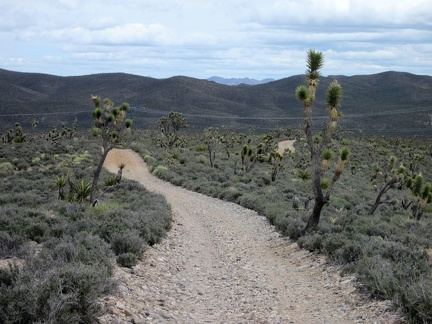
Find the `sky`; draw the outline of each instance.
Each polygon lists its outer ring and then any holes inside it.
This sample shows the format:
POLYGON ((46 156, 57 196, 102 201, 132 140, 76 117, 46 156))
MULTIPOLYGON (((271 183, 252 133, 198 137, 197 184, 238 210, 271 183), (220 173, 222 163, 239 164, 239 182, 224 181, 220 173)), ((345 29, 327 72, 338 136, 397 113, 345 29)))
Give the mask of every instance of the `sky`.
POLYGON ((379 73, 385 71, 397 71, 432 76, 432 1, 428 0, 248 0, 0 0, 0 68, 15 71, 44 73, 65 76, 83 75, 111 72, 121 72, 160 78, 181 75, 204 79, 214 76, 229 78, 279 79, 305 73, 306 52, 311 48, 324 53, 323 75, 359 75, 379 73))

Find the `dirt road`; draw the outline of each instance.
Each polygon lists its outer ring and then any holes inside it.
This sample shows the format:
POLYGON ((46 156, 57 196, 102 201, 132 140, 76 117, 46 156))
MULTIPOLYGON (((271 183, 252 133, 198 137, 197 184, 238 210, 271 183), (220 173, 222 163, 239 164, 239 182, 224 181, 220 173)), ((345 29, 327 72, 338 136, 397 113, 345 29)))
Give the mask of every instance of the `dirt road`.
POLYGON ((120 163, 125 163, 124 177, 138 181, 149 190, 164 195, 172 207, 174 218, 173 228, 163 242, 147 250, 143 261, 132 270, 117 268, 115 275, 121 282, 118 294, 105 299, 108 314, 101 318, 101 323, 121 323, 132 320, 136 323, 335 323, 391 323, 398 317, 384 311, 390 306, 385 302, 370 302, 360 296, 354 287, 353 278, 341 278, 335 270, 325 264, 324 258, 299 249, 297 245, 278 235, 262 216, 240 206, 194 193, 162 181, 151 175, 139 155, 130 150, 113 150, 108 156, 105 166, 109 171, 116 172, 120 163))

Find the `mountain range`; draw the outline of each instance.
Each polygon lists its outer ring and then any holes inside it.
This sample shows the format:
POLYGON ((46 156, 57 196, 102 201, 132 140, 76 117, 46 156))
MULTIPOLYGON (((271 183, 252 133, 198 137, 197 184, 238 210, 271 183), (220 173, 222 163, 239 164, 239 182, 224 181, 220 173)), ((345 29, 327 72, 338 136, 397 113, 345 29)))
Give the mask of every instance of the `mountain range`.
MULTIPOLYGON (((10 128, 16 122, 20 122, 24 128, 29 127, 33 119, 38 119, 40 128, 50 128, 64 123, 71 124, 76 117, 81 128, 91 126, 93 105, 90 95, 97 95, 103 98, 110 98, 116 105, 127 101, 132 107, 130 114, 134 121, 135 127, 155 128, 158 119, 172 111, 180 111, 189 122, 191 129, 201 130, 208 126, 219 127, 224 126, 239 130, 254 129, 258 131, 266 131, 281 127, 302 127, 303 106, 295 99, 295 90, 297 86, 305 83, 305 76, 298 75, 255 85, 240 84, 230 86, 212 81, 182 76, 177 76, 165 79, 158 79, 123 73, 110 73, 64 77, 46 74, 17 72, 0 69, 0 131, 10 128)), ((367 133, 398 134, 432 134, 432 77, 399 72, 389 72, 370 75, 348 76, 327 76, 321 78, 314 106, 314 123, 319 125, 326 115, 325 98, 325 90, 332 81, 337 80, 341 85, 343 90, 341 126, 348 130, 367 133)))

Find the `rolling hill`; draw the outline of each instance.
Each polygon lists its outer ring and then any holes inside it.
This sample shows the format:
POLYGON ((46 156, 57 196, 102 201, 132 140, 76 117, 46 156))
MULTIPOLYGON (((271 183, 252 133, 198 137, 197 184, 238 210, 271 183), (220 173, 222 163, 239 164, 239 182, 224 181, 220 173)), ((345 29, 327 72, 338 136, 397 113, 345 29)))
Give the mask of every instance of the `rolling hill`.
MULTIPOLYGON (((39 122, 40 127, 51 127, 63 123, 70 124, 76 117, 81 128, 90 127, 92 106, 91 95, 98 95, 103 98, 108 97, 117 104, 128 102, 133 107, 131 113, 137 127, 153 128, 160 117, 172 111, 179 111, 186 117, 192 128, 200 130, 209 126, 225 126, 242 130, 252 127, 259 131, 271 130, 277 127, 300 127, 302 123, 302 108, 294 95, 295 88, 304 82, 304 76, 298 75, 262 84, 228 86, 211 81, 179 76, 163 79, 158 79, 122 73, 114 73, 67 77, 33 73, 23 73, 0 69, 0 126, 2 130, 9 128, 17 121, 27 128, 35 117, 39 122)), ((372 75, 322 77, 317 96, 317 100, 314 113, 319 124, 320 117, 325 116, 326 110, 324 102, 325 90, 329 83, 336 79, 343 87, 343 96, 341 125, 348 130, 379 133, 414 134, 432 134, 431 120, 429 116, 432 112, 432 77, 399 72, 385 72, 372 75)))

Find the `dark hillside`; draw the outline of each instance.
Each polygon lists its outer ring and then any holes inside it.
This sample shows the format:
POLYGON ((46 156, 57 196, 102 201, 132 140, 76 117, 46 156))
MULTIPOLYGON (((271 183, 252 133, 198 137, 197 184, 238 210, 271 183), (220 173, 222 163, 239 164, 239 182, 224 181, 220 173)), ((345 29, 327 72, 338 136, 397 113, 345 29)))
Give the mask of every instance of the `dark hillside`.
MULTIPOLYGON (((82 127, 88 127, 92 108, 91 95, 98 95, 103 98, 108 97, 117 104, 128 101, 133 108, 131 113, 135 120, 136 127, 154 127, 157 119, 171 111, 179 111, 189 120, 191 128, 200 129, 209 126, 226 126, 239 129, 252 128, 266 130, 278 127, 298 127, 302 122, 302 108, 294 96, 295 87, 304 83, 304 76, 300 75, 258 85, 245 85, 229 86, 210 81, 181 76, 172 77, 167 79, 157 79, 122 73, 111 73, 72 77, 63 77, 33 73, 20 73, 0 69, 0 126, 4 129, 18 121, 24 125, 34 118, 38 119, 41 127, 70 123, 76 118, 82 127)), ((342 109, 344 116, 340 125, 352 130, 387 133, 397 132, 423 134, 432 131, 428 114, 432 113, 432 77, 396 72, 387 72, 373 75, 351 76, 336 76, 322 77, 318 92, 314 116, 323 116, 326 112, 324 101, 326 88, 333 80, 337 80, 343 87, 343 98, 342 109)))

